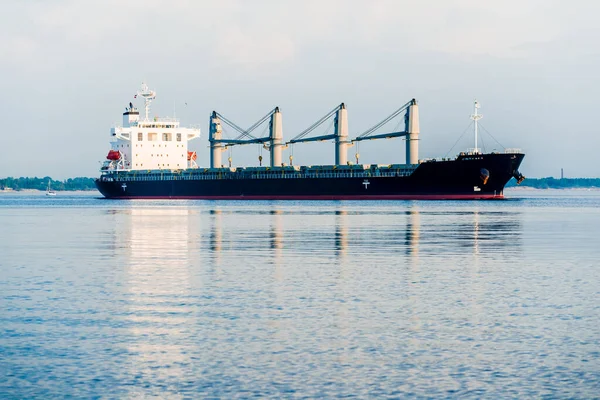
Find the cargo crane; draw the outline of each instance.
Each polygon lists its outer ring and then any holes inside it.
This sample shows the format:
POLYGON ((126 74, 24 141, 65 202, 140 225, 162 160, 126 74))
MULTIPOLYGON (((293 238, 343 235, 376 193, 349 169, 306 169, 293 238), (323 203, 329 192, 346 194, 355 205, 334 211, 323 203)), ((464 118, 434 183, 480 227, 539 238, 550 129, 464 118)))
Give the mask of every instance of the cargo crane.
POLYGON ((351 143, 348 139, 348 119, 347 110, 345 104, 342 103, 332 110, 323 117, 306 129, 297 135, 291 140, 287 144, 303 143, 316 141, 335 140, 335 165, 347 165, 347 148, 353 145, 351 143), (332 117, 334 117, 334 133, 322 135, 314 137, 305 137, 322 125, 332 117))
MULTIPOLYGON (((243 129, 219 113, 215 111, 211 114, 209 123, 210 163, 210 168, 219 168, 222 166, 221 161, 221 154, 228 146, 252 144, 262 144, 270 153, 270 166, 282 166, 282 149, 284 148, 282 126, 282 116, 279 107, 276 107, 246 130, 243 129), (236 130, 240 134, 234 139, 222 139, 222 122, 236 130), (258 138, 252 135, 253 131, 268 120, 270 120, 269 125, 269 136, 258 138)), ((259 158, 262 164, 262 157, 259 158)))
MULTIPOLYGON (((398 137, 406 137, 406 164, 411 165, 418 164, 419 117, 418 110, 418 105, 416 100, 412 99, 387 117, 352 140, 352 142, 358 142, 366 140, 388 139, 398 137), (405 112, 405 131, 390 132, 381 134, 373 134, 380 128, 399 115, 405 112)), ((357 152, 357 163, 359 156, 357 152)))
MULTIPOLYGON (((343 165, 348 164, 347 157, 347 149, 356 143, 361 141, 368 140, 387 139, 397 137, 406 137, 406 164, 411 165, 418 164, 419 117, 418 112, 418 104, 414 98, 375 125, 351 140, 348 139, 348 116, 346 106, 342 103, 306 129, 286 143, 291 144, 319 141, 335 140, 336 144, 335 151, 335 165, 343 165), (385 133, 381 134, 373 134, 379 129, 398 116, 405 112, 405 130, 385 133), (327 121, 334 116, 334 133, 311 137, 306 137, 312 132, 327 121)), ((357 151, 356 158, 358 162, 359 155, 357 151)))

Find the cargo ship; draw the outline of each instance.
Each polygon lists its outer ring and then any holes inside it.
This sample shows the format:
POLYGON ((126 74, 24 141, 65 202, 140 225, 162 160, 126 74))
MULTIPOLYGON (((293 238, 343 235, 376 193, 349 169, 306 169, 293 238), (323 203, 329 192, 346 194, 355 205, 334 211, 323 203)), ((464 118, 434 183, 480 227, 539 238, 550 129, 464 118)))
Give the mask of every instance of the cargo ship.
POLYGON ((150 117, 150 106, 157 93, 144 84, 135 96, 144 99, 145 116, 141 119, 139 110, 130 102, 123 115, 123 124, 111 129, 111 147, 101 168, 101 175, 96 181, 96 186, 103 196, 110 199, 203 199, 284 200, 359 200, 504 199, 504 186, 514 177, 519 184, 524 178, 518 169, 525 155, 518 149, 507 149, 503 152, 482 153, 477 145, 478 121, 481 117, 477 100, 472 117, 475 136, 475 147, 462 152, 452 159, 419 159, 419 106, 415 99, 410 100, 370 129, 351 139, 348 132, 348 113, 344 102, 287 142, 283 140, 282 112, 276 107, 246 130, 214 110, 209 117, 210 166, 199 167, 197 153, 189 149, 188 142, 200 138, 200 129, 194 127, 184 128, 176 118, 150 117), (362 141, 397 138, 405 139, 406 160, 404 164, 360 164, 358 151, 354 154, 357 162, 348 162, 347 149, 362 141), (335 163, 330 165, 293 166, 293 155, 290 151, 289 163, 284 163, 282 156, 284 150, 296 144, 315 141, 333 141, 335 148, 335 163), (269 165, 262 166, 262 156, 259 156, 259 166, 245 167, 234 167, 230 156, 227 165, 222 164, 222 155, 230 146, 256 144, 269 153, 269 165), (402 131, 378 133, 380 129, 395 118, 404 118, 402 131), (328 121, 332 123, 333 133, 313 136, 313 132, 328 121), (256 137, 254 133, 258 127, 268 123, 268 136, 256 137), (224 138, 224 125, 236 132, 236 138, 224 138))

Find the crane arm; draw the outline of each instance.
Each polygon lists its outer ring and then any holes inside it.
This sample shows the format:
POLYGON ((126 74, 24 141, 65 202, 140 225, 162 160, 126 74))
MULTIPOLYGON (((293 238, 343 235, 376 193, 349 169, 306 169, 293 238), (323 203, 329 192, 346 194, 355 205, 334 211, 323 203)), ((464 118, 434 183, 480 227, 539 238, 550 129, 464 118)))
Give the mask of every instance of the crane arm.
POLYGON ((365 140, 386 139, 405 136, 408 135, 408 132, 393 132, 382 134, 373 135, 367 136, 360 136, 350 141, 354 142, 357 142, 365 140))
MULTIPOLYGON (((344 102, 329 112, 324 116, 306 129, 294 137, 289 143, 299 143, 303 141, 302 139, 330 118, 337 113, 337 111, 344 107, 344 102)), ((320 140, 325 140, 324 138, 320 140)))
POLYGON ((257 127, 261 125, 273 115, 278 109, 278 107, 276 107, 267 114, 260 119, 255 123, 239 136, 235 139, 240 139, 244 137, 249 137, 253 139, 257 138, 250 134, 250 132, 254 131, 257 127))
POLYGON ((226 139, 212 140, 213 143, 221 143, 233 145, 247 144, 262 143, 269 141, 269 138, 257 138, 253 139, 244 140, 232 139, 226 139))
POLYGON ((337 135, 331 134, 329 135, 325 135, 314 137, 298 139, 293 139, 290 141, 286 143, 290 144, 299 143, 303 143, 317 141, 321 141, 335 139, 337 135))
MULTIPOLYGON (((274 109, 260 119, 249 128, 245 130, 221 114, 215 111, 216 116, 218 116, 220 120, 224 122, 235 130, 241 135, 232 140, 240 141, 244 138, 250 138, 250 140, 256 140, 257 138, 250 133, 262 124, 276 112, 278 108, 274 108, 274 109)), ((232 143, 234 142, 223 140, 222 143, 232 143)))
MULTIPOLYGON (((374 132, 378 129, 403 112, 406 111, 413 101, 411 100, 402 106, 387 117, 366 131, 359 135, 355 140, 363 137, 366 139, 359 139, 362 140, 366 140, 369 135, 374 132)), ((381 135, 376 135, 379 136, 381 135)))

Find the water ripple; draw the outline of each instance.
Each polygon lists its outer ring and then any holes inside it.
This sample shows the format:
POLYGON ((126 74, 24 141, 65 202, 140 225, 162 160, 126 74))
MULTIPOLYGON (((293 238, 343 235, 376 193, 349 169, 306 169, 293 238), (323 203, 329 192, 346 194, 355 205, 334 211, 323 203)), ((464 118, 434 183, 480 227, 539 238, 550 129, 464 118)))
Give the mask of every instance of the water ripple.
POLYGON ((0 220, 3 230, 0 246, 0 371, 0 393, 9 398, 107 397, 112 398, 452 398, 597 397, 600 386, 600 290, 599 247, 600 195, 543 192, 518 192, 514 201, 484 202, 324 202, 104 201, 92 195, 58 196, 52 199, 22 194, 0 196, 0 220))

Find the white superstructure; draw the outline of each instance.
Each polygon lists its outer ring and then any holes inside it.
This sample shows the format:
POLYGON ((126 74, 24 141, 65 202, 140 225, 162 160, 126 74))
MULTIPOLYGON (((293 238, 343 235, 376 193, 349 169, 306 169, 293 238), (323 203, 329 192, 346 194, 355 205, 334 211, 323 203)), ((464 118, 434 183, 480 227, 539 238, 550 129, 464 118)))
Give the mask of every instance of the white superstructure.
POLYGON ((102 169, 107 170, 115 169, 124 170, 150 170, 161 169, 174 170, 190 168, 197 168, 195 152, 188 152, 188 142, 200 137, 200 129, 190 128, 182 128, 178 119, 174 118, 168 118, 150 117, 150 104, 156 97, 156 92, 150 89, 143 83, 141 89, 135 96, 144 98, 145 117, 141 120, 139 110, 130 102, 123 115, 123 125, 111 128, 111 148, 102 169))

